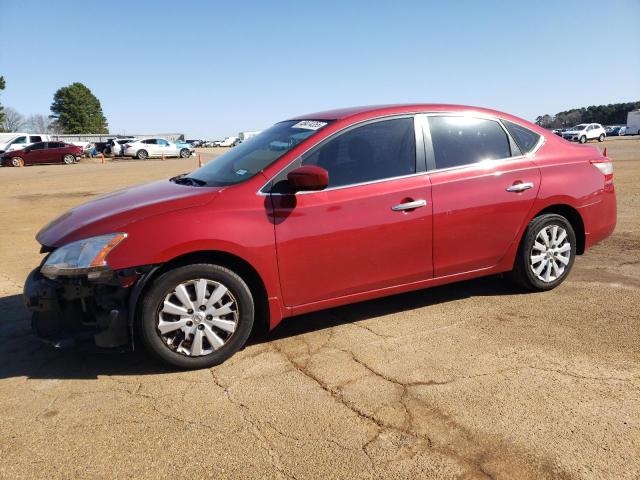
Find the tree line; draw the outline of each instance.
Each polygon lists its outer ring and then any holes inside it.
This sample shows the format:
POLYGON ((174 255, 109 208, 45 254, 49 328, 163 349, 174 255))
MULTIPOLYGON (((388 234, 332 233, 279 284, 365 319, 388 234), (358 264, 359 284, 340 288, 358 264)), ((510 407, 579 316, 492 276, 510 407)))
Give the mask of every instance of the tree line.
POLYGON ((573 126, 582 123, 599 123, 603 125, 625 125, 627 120, 627 113, 632 110, 640 109, 640 101, 634 102, 620 103, 576 108, 550 115, 546 114, 536 118, 535 123, 545 128, 564 128, 573 126))
MULTIPOLYGON (((4 107, 0 102, 0 132, 17 132, 27 130, 37 133, 85 134, 92 133, 108 133, 108 123, 102 111, 101 103, 86 86, 81 83, 77 82, 59 89, 55 93, 50 107, 51 115, 36 114, 26 117, 10 107, 4 107)), ((6 88, 6 82, 3 76, 0 76, 0 92, 6 88)))

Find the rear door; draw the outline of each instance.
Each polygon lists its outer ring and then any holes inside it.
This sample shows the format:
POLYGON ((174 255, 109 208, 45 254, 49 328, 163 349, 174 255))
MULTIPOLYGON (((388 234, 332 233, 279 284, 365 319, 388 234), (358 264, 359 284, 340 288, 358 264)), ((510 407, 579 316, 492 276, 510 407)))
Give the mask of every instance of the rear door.
POLYGON ((297 161, 276 178, 272 200, 279 270, 284 301, 287 306, 297 306, 432 278, 431 197, 428 177, 425 172, 421 129, 416 139, 413 116, 376 121, 352 128, 329 139, 297 161), (279 192, 277 186, 283 184, 286 173, 300 164, 320 166, 329 172, 330 185, 327 190, 292 194, 279 192))
POLYGON ((530 158, 522 155, 520 150, 497 119, 449 115, 434 115, 428 117, 428 128, 425 135, 433 201, 434 275, 440 277, 490 268, 502 259, 513 242, 517 240, 518 234, 535 200, 540 183, 540 171, 530 158))
POLYGON ((47 142, 47 148, 43 152, 43 162, 52 163, 56 163, 61 162, 65 152, 63 150, 64 144, 60 142, 47 142))

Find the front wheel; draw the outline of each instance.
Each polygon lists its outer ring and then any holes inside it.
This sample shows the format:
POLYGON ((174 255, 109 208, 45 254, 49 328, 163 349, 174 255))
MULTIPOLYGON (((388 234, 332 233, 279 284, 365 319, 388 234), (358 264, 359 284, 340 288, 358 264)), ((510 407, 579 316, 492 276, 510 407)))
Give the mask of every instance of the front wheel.
POLYGON ((64 163, 68 165, 75 163, 75 156, 68 154, 66 155, 64 155, 63 160, 64 163))
POLYGON ((11 160, 11 165, 14 167, 19 167, 24 166, 24 160, 20 157, 13 157, 11 160))
POLYGON ((583 135, 579 139, 579 143, 583 144, 587 142, 587 137, 583 135))
POLYGON ((191 155, 190 150, 185 148, 180 150, 180 155, 179 153, 180 158, 186 158, 190 156, 191 155))
POLYGON ((138 321, 138 327, 142 342, 151 353, 164 362, 172 366, 184 369, 200 369, 217 365, 228 359, 244 345, 252 329, 254 320, 254 304, 251 291, 241 277, 234 272, 222 266, 210 264, 195 264, 175 268, 161 275, 144 296, 138 321))
POLYGON ((599 143, 600 142, 603 142, 605 139, 605 134, 601 134, 598 138, 599 143))
POLYGON ((143 150, 139 150, 136 154, 136 157, 141 160, 144 160, 148 158, 148 153, 147 151, 142 149, 143 150))
POLYGON ((508 275, 515 283, 528 290, 535 291, 544 291, 553 289, 563 282, 569 273, 573 265, 576 253, 576 238, 575 233, 571 225, 565 217, 555 214, 544 214, 533 219, 529 224, 522 239, 514 265, 514 270, 508 275))

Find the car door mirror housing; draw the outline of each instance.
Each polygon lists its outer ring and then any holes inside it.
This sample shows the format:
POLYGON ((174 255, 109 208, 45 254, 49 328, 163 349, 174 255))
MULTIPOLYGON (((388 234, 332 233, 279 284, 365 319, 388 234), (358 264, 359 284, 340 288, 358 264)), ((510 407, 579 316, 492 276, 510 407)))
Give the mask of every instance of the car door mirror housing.
POLYGON ((296 168, 287 174, 287 180, 294 191, 309 191, 322 190, 327 188, 329 183, 329 173, 323 168, 312 165, 306 165, 296 168))

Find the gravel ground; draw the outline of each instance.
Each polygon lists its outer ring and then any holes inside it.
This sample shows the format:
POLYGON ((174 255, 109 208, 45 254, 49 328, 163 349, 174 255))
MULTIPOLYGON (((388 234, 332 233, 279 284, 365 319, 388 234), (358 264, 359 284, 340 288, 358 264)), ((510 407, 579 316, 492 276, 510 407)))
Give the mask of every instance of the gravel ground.
MULTIPOLYGON (((68 208, 119 187, 174 175, 195 168, 196 159, 107 162, 106 166, 89 161, 76 165, 0 169, 0 426, 0 478, 180 478, 184 477, 247 478, 640 478, 640 176, 640 138, 608 139, 605 145, 614 161, 620 214, 614 235, 578 259, 570 278, 559 288, 548 293, 522 294, 498 278, 485 278, 288 319, 270 334, 256 339, 221 367, 193 372, 166 371, 140 353, 118 355, 87 351, 54 351, 39 344, 30 334, 27 315, 20 298, 22 281, 40 259, 34 235, 42 225, 68 208)), ((215 154, 203 152, 206 161, 215 154)))

